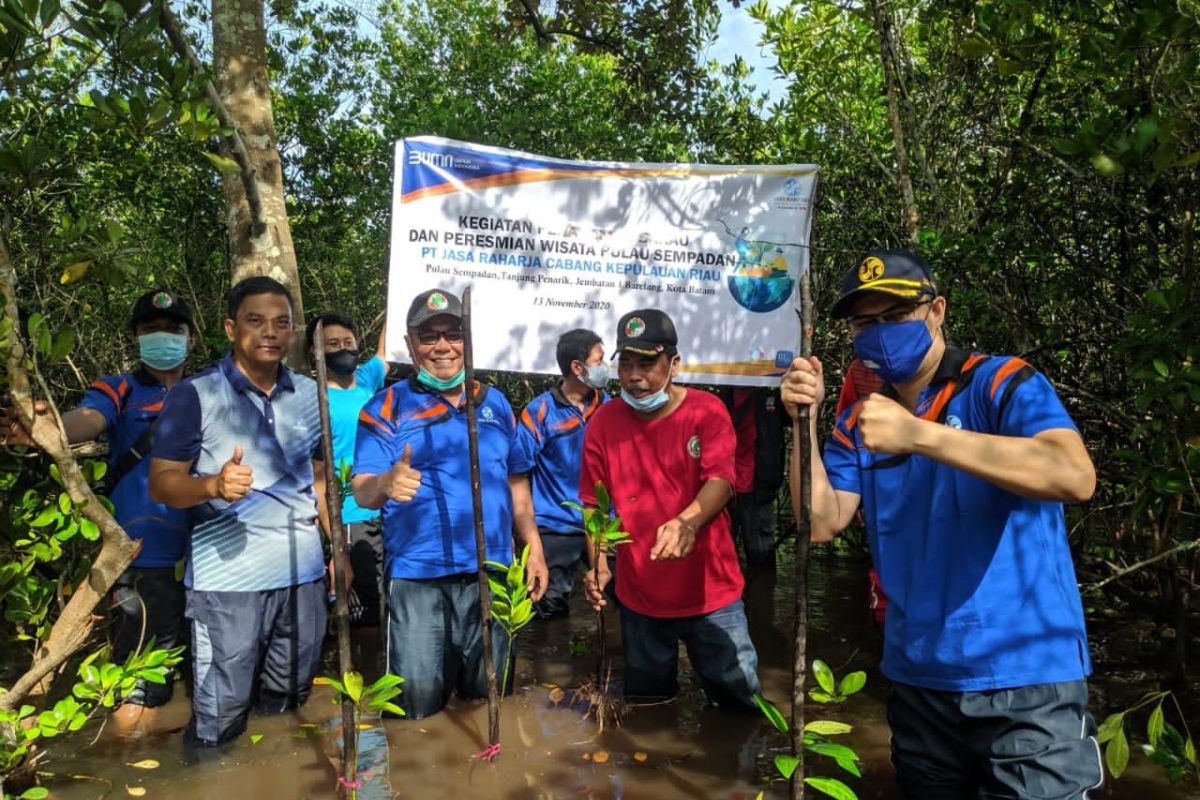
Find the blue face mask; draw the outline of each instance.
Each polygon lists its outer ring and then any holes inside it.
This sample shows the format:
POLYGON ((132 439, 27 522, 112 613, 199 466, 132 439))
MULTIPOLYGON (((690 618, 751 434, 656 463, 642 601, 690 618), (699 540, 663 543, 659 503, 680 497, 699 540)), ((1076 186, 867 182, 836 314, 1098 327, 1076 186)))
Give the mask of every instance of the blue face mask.
POLYGON ((461 368, 456 375, 448 379, 440 379, 431 374, 422 366, 417 373, 417 380, 424 385, 434 390, 443 392, 451 390, 462 384, 465 380, 465 368, 461 368))
POLYGON ((881 322, 873 325, 855 336, 853 343, 855 354, 865 365, 889 383, 895 384, 904 383, 915 377, 924 358, 934 342, 924 320, 918 319, 891 323, 881 322))
POLYGON ((669 396, 670 376, 667 380, 662 389, 639 398, 632 395, 622 388, 620 394, 621 398, 636 411, 644 413, 650 413, 657 410, 667 403, 669 396))
POLYGON ((186 360, 188 353, 188 335, 162 331, 157 331, 138 336, 139 352, 139 359, 150 368, 164 371, 173 369, 179 366, 186 360))
POLYGON ((597 389, 604 389, 610 378, 610 372, 608 363, 602 363, 595 365, 583 364, 585 371, 585 375, 580 378, 587 386, 597 389))

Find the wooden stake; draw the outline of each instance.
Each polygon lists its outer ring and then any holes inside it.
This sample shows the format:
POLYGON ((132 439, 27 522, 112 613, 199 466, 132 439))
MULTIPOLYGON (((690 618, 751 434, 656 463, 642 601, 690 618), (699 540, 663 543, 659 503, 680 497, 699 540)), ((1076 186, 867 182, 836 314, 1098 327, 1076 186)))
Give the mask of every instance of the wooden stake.
POLYGON ((475 539, 477 556, 482 640, 485 670, 488 685, 489 749, 493 756, 499 743, 500 708, 490 626, 490 593, 486 568, 486 542, 484 533, 474 387, 473 348, 471 326, 471 287, 467 286, 462 295, 465 374, 465 392, 475 539))
MULTIPOLYGON (((334 563, 335 596, 334 615, 338 645, 340 680, 353 669, 350 640, 348 598, 346 538, 341 515, 342 500, 334 456, 329 406, 327 372, 324 356, 315 356, 322 447, 331 556, 334 563)), ((343 750, 342 775, 343 784, 339 789, 339 796, 353 796, 357 778, 357 738, 355 701, 347 695, 342 697, 343 750)), ((313 342, 323 342, 323 321, 317 320, 313 342)))
MULTIPOLYGON (((792 713, 791 717, 792 753, 799 760, 790 781, 790 797, 794 800, 803 799, 805 770, 803 742, 805 719, 804 709, 806 669, 807 605, 807 576, 811 531, 811 437, 810 428, 811 406, 801 406, 798 419, 793 422, 793 447, 799 448, 800 508, 794 509, 797 532, 795 562, 794 645, 792 713)), ((808 358, 812 356, 813 312, 811 293, 810 266, 801 277, 801 320, 800 357, 808 358)))

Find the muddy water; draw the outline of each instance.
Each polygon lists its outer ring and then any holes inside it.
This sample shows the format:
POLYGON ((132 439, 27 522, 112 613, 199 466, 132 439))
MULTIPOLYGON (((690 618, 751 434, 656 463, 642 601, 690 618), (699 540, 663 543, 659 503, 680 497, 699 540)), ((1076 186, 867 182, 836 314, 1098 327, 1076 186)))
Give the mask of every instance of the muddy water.
MULTIPOLYGON (((600 734, 565 697, 556 703, 556 687, 570 689, 595 670, 595 655, 569 643, 587 641, 594 627, 591 615, 576 607, 570 619, 530 625, 520 638, 516 666, 517 693, 503 701, 502 754, 494 765, 471 758, 486 745, 487 711, 483 703, 464 704, 422 721, 388 720, 362 731, 364 785, 358 797, 508 800, 567 798, 749 800, 765 788, 767 798, 787 797, 782 784, 771 784, 772 756, 787 746, 784 740, 756 716, 709 710, 685 663, 681 696, 671 703, 630 708, 620 728, 600 734)), ((295 714, 251 718, 248 734, 229 747, 198 761, 182 748, 180 730, 188 716, 187 701, 180 683, 175 701, 158 713, 148 737, 125 741, 93 728, 55 747, 47 765, 60 775, 46 779, 54 797, 67 800, 140 796, 178 800, 293 800, 334 797, 337 752, 341 736, 329 688, 318 686, 306 707, 295 714), (148 758, 159 764, 148 769, 131 766, 148 758)), ((828 717, 851 723, 855 731, 844 739, 863 757, 863 779, 846 778, 862 799, 895 799, 884 711, 886 688, 875 670, 880 643, 865 614, 865 569, 842 560, 816 559, 811 568, 810 654, 828 661, 839 675, 856 668, 868 670, 869 686, 843 708, 809 707, 809 719, 828 717)), ((790 691, 791 595, 786 582, 754 576, 745 598, 765 693, 785 708, 790 691)), ((1115 786, 1096 796, 1132 800, 1181 800, 1189 795, 1171 787, 1137 755, 1134 768, 1115 786)), ((378 631, 356 631, 356 659, 367 673, 378 669, 378 631)), ((836 774, 837 766, 820 758, 810 764, 810 774, 836 774)), ((615 617, 609 627, 613 651, 620 656, 615 617)))

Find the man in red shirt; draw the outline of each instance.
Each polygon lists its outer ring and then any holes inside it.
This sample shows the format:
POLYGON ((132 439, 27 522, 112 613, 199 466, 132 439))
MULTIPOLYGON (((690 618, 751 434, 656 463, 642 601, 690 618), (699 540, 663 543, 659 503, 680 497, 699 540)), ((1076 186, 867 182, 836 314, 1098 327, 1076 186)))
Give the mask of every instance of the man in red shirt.
MULTIPOLYGON (((710 702, 723 707, 755 709, 752 695, 759 691, 756 650, 751 642, 741 598, 744 585, 725 507, 733 493, 735 436, 729 415, 719 398, 707 392, 675 385, 672 380, 678 369, 677 335, 670 317, 657 309, 643 309, 628 313, 619 321, 616 348, 622 402, 609 402, 596 411, 586 431, 579 492, 584 504, 595 505, 595 483, 602 480, 631 540, 617 548, 617 586, 625 660, 625 695, 631 698, 668 698, 676 695, 678 641, 684 641, 692 668, 699 677, 710 702)), ((597 581, 590 570, 585 579, 588 598, 598 610, 605 604, 603 589, 611 578, 606 556, 600 555, 597 581)))

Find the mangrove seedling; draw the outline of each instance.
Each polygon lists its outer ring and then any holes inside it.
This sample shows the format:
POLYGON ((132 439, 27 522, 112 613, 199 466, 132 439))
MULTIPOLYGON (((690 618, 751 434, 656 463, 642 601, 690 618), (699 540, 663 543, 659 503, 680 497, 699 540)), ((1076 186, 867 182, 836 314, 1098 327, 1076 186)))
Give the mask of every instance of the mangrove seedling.
POLYGON ((1129 740, 1126 731, 1127 718, 1135 712, 1149 706, 1154 706, 1147 720, 1146 732, 1147 742, 1141 746, 1145 755, 1164 769, 1171 783, 1177 783, 1187 778, 1200 782, 1200 765, 1197 758, 1195 743, 1187 724, 1187 718, 1173 692, 1168 690, 1148 693, 1128 709, 1109 715, 1099 727, 1097 739, 1104 747, 1104 758, 1107 768, 1114 779, 1121 777, 1128 765, 1130 754, 1129 740), (1169 697, 1183 728, 1182 732, 1165 720, 1164 703, 1169 697))
POLYGON ((485 562, 489 569, 504 574, 503 582, 489 575, 489 587, 491 594, 491 617, 507 632, 507 642, 501 687, 507 687, 514 640, 517 632, 530 622, 534 615, 532 600, 528 596, 528 590, 525 578, 530 546, 524 545, 520 558, 507 565, 492 561, 485 562))
MULTIPOLYGON (((830 737, 849 733, 853 728, 848 724, 832 720, 816 720, 805 723, 803 730, 804 754, 814 754, 832 759, 844 771, 856 777, 862 778, 858 764, 861 759, 852 748, 833 741, 830 737)), ((813 664, 813 674, 822 690, 810 692, 810 697, 817 703, 841 703, 862 689, 866 682, 866 673, 858 671, 847 674, 839 683, 835 679, 833 672, 823 661, 815 660, 813 664)), ((837 800, 857 800, 857 794, 838 778, 812 776, 805 774, 804 784, 837 800)), ((790 738, 791 730, 787 719, 774 704, 761 695, 755 694, 754 700, 764 715, 776 730, 790 738)), ((779 753, 774 758, 775 769, 782 779, 790 781, 799 764, 799 759, 790 753, 779 753)), ((761 791, 757 799, 764 797, 761 791)))
MULTIPOLYGON (((596 481, 594 494, 597 504, 593 507, 586 507, 576 502, 566 501, 563 505, 578 511, 582 514, 583 530, 590 543, 593 581, 598 585, 598 568, 601 555, 609 556, 614 554, 616 546, 628 542, 630 534, 622 529, 620 517, 616 515, 608 492, 602 481, 596 481)), ((582 700, 585 704, 584 716, 594 718, 602 733, 607 723, 619 724, 625 705, 609 693, 611 669, 607 664, 605 619, 602 610, 596 612, 598 654, 596 675, 584 680, 574 694, 574 700, 582 700)))

